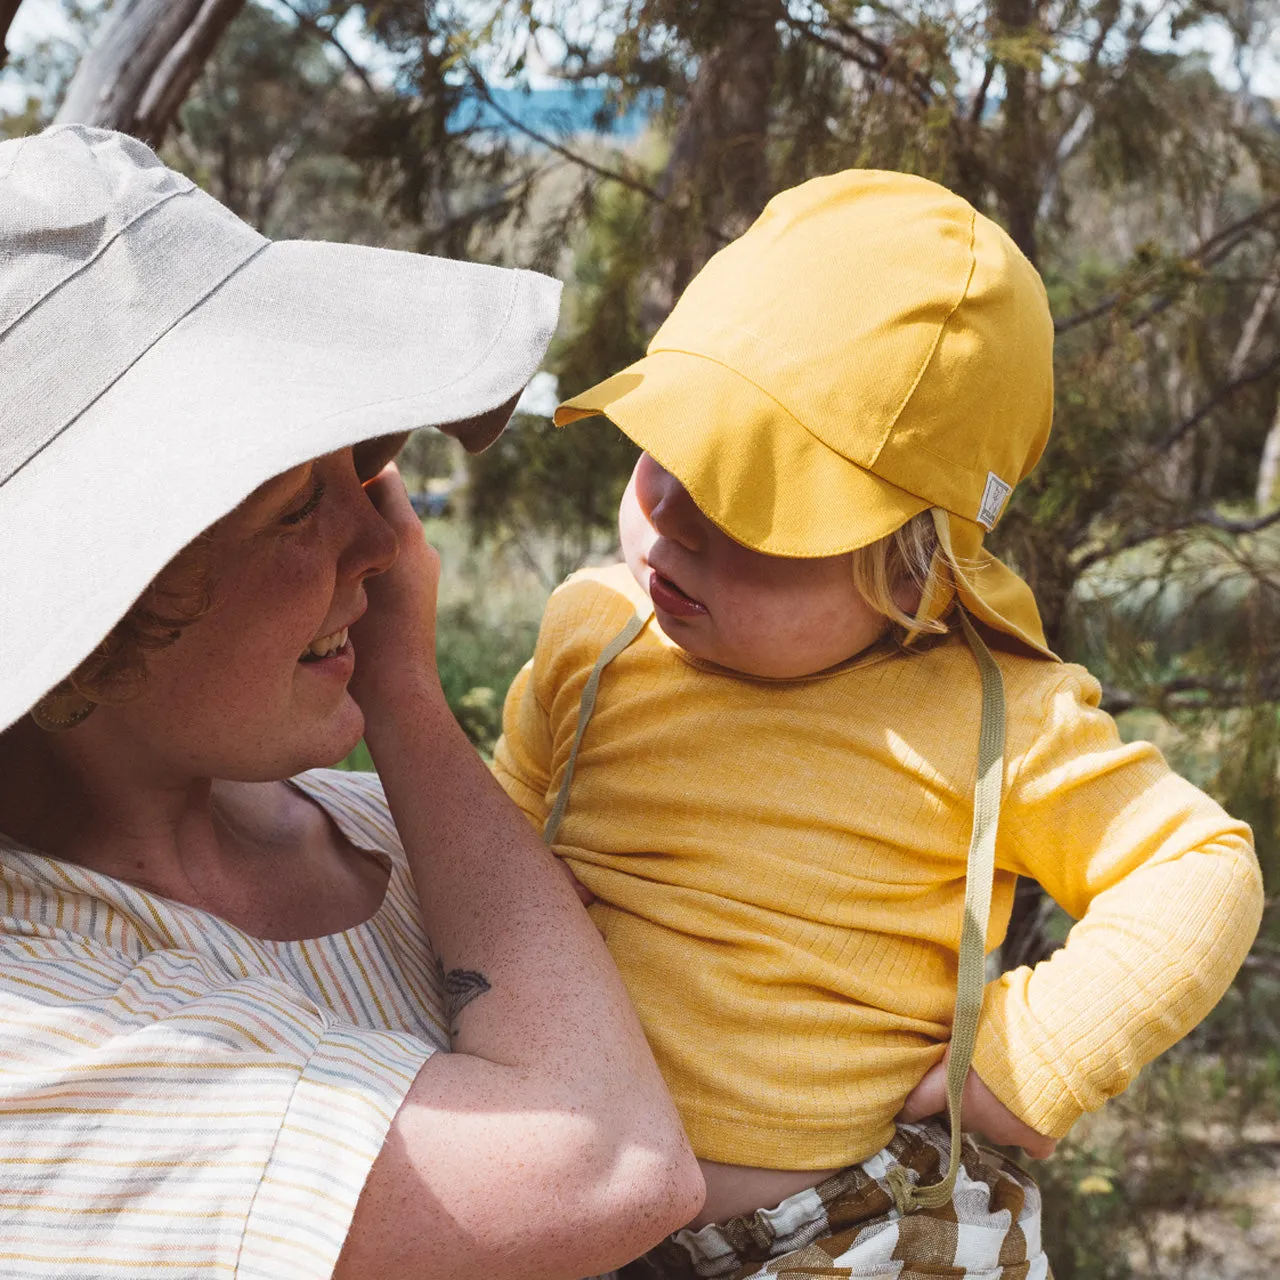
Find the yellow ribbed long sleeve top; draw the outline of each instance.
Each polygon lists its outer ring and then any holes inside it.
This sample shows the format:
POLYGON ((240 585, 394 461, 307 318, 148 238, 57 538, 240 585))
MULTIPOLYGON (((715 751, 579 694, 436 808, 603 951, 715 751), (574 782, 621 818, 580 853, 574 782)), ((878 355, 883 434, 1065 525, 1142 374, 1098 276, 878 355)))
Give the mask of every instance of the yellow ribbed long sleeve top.
MULTIPOLYGON (((782 683, 752 680, 700 664, 670 643, 654 622, 605 670, 555 848, 598 901, 593 908, 699 1157, 730 1163, 781 1169, 823 1169, 862 1160, 886 1144, 905 1096, 944 1052, 953 1011, 980 709, 978 668, 961 638, 911 655, 881 647, 831 673, 782 683)), ((1044 963, 1005 974, 988 986, 973 1066, 1001 1101, 1036 1130, 1055 1137, 1128 1085, 1140 1067, 1188 1032, 1222 995, 1256 935, 1263 898, 1249 829, 1168 768, 1153 745, 1121 743, 1112 719, 1098 709, 1099 685, 1080 667, 999 651, 1008 700, 1006 768, 988 951, 1004 938, 1017 873, 1034 877, 1077 920, 1065 947, 1044 963)), ((576 574, 551 597, 535 651, 509 691, 494 768, 501 783, 540 829, 552 807, 574 737, 581 692, 597 656, 643 599, 625 566, 576 574)))

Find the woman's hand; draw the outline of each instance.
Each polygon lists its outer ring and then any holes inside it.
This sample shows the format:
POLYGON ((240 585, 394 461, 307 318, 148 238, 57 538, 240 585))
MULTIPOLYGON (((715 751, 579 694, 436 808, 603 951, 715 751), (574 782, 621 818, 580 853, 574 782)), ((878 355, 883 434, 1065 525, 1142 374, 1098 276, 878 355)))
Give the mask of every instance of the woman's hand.
POLYGON ((425 539, 420 520, 410 503, 405 486, 394 463, 390 463, 364 487, 373 505, 395 532, 399 548, 396 560, 390 570, 366 581, 369 609, 352 631, 357 658, 356 673, 350 689, 375 728, 380 716, 390 712, 406 684, 422 686, 424 682, 437 693, 439 688, 435 662, 436 604, 440 570, 439 556, 425 539))
MULTIPOLYGON (((999 1145, 1020 1147, 1031 1157, 1039 1159, 1052 1155, 1058 1142, 1032 1129, 1005 1107, 974 1071, 970 1069, 962 1096, 962 1126, 965 1131, 977 1131, 988 1140, 999 1145)), ((908 1096, 897 1118, 900 1122, 911 1123, 946 1112, 946 1076, 949 1053, 943 1060, 930 1069, 908 1096)))

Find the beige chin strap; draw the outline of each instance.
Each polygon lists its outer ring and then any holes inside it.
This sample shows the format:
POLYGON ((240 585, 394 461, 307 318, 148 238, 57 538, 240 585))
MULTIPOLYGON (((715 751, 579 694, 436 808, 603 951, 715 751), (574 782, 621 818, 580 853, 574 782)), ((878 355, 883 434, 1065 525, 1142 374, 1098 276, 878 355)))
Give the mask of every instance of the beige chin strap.
MULTIPOLYGON (((977 663, 981 678, 981 709, 973 822, 967 860, 963 923, 960 943, 956 997, 946 1086, 952 1140, 948 1170, 940 1181, 924 1188, 912 1182, 902 1165, 889 1168, 886 1178, 899 1213, 907 1214, 918 1208, 935 1208, 951 1200, 960 1167, 962 1092, 970 1070, 985 991, 985 944, 990 912, 996 841, 1003 786, 1006 710, 1003 680, 999 667, 963 609, 958 612, 963 633, 977 663)), ((652 609, 633 615, 601 652, 582 691, 576 733, 557 796, 544 828, 544 841, 553 845, 564 816, 580 747, 594 709, 603 670, 642 633, 652 609)), ((931 568, 930 585, 936 574, 931 568)))
POLYGON ((543 839, 549 847, 553 845, 566 811, 570 789, 579 751, 588 724, 593 713, 603 670, 638 637, 652 613, 651 605, 644 611, 635 613, 603 649, 589 675, 580 699, 578 723, 562 781, 554 804, 544 826, 543 839))
POLYGON ((900 1212, 906 1214, 917 1208, 935 1208, 951 1200, 960 1165, 962 1096, 972 1061, 985 990, 985 942, 989 922, 997 835, 1003 784, 1006 711, 1003 677, 993 657, 963 609, 958 611, 963 632, 980 670, 982 693, 977 775, 974 791, 974 814, 967 860, 964 911, 959 956, 957 986, 946 1085, 952 1142, 947 1173, 940 1182, 926 1188, 912 1183, 902 1165, 892 1166, 885 1176, 900 1212))

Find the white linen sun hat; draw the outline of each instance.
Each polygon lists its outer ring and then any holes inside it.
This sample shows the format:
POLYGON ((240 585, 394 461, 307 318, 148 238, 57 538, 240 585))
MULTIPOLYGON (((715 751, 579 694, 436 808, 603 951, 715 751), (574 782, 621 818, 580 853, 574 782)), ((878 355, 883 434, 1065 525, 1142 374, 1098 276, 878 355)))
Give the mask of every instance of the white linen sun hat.
POLYGON ((132 137, 72 124, 0 144, 0 728, 8 727, 89 655, 163 566, 187 543, 273 476, 314 457, 373 438, 436 425, 466 438, 472 418, 488 440, 500 430, 510 403, 537 369, 556 325, 560 284, 539 274, 340 243, 268 241, 132 137))

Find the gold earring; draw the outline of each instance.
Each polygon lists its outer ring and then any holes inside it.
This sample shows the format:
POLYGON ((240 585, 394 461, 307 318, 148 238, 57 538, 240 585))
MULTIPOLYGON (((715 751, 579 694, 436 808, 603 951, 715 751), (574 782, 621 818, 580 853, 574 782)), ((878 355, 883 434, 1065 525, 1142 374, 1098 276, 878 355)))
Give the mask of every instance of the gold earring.
POLYGON ((96 708, 97 704, 80 693, 68 682, 63 682, 41 698, 29 712, 30 717, 39 728, 50 733, 66 731, 84 722, 96 708))

